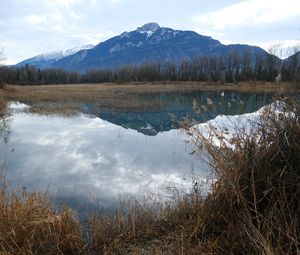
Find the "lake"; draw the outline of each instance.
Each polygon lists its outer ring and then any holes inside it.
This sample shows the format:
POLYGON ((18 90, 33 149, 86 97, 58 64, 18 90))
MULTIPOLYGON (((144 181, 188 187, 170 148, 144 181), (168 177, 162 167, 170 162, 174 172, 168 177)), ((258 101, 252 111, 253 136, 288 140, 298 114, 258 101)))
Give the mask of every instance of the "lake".
POLYGON ((82 218, 93 211, 102 209, 108 214, 119 206, 120 200, 127 200, 132 198, 142 201, 145 196, 163 200, 173 198, 178 194, 189 192, 196 181, 205 185, 205 180, 210 180, 211 173, 207 165, 199 160, 200 156, 194 153, 194 145, 190 143, 189 138, 183 130, 178 127, 181 119, 188 116, 202 123, 214 118, 220 114, 237 115, 254 112, 263 106, 271 102, 271 96, 263 94, 241 93, 229 91, 180 92, 168 92, 140 95, 137 103, 148 105, 154 102, 152 107, 143 107, 131 110, 111 109, 95 103, 80 103, 81 113, 71 117, 66 117, 51 115, 42 115, 28 113, 26 105, 19 103, 11 103, 6 116, 0 122, 1 138, 1 162, 7 162, 6 175, 11 186, 19 185, 30 191, 37 191, 48 192, 53 196, 53 200, 56 207, 66 204, 76 210, 82 218), (200 116, 193 109, 194 99, 206 110, 200 116))

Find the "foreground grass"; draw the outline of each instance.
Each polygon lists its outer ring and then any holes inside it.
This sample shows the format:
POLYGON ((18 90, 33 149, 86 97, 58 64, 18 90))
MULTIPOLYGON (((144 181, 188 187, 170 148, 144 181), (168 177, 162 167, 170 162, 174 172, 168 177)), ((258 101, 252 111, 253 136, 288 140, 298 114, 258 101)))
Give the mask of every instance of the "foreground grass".
MULTIPOLYGON (((209 195, 204 199, 199 197, 197 189, 174 203, 167 203, 155 208, 134 202, 126 214, 118 213, 111 217, 99 216, 91 217, 88 225, 82 226, 71 209, 66 208, 59 211, 53 211, 48 196, 41 194, 30 194, 24 191, 9 191, 3 175, 1 182, 0 195, 0 254, 269 254, 299 254, 300 250, 300 114, 299 101, 286 101, 282 113, 275 113, 271 110, 264 112, 262 126, 251 134, 246 134, 242 130, 232 138, 218 136, 221 146, 211 142, 211 140, 195 130, 191 137, 197 149, 204 149, 209 153, 213 170, 217 178, 209 195)), ((219 134, 212 128, 214 139, 219 134)))
POLYGON ((0 213, 1 220, 0 227, 0 248, 1 254, 76 254, 84 249, 85 244, 82 238, 81 233, 80 224, 75 218, 73 213, 70 209, 66 209, 60 212, 52 212, 50 202, 43 195, 34 193, 30 194, 23 193, 19 194, 13 193, 7 193, 2 190, 0 196, 0 204, 1 208, 0 213))

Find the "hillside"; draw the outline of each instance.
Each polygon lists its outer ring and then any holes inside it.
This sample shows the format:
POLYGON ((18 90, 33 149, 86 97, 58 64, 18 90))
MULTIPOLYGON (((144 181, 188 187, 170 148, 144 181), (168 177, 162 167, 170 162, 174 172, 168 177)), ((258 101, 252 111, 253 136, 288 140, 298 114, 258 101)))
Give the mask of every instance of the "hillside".
MULTIPOLYGON (((179 63, 185 60, 191 60, 194 58, 205 55, 213 55, 224 56, 229 54, 235 52, 241 55, 245 52, 249 52, 253 60, 259 55, 264 57, 267 52, 260 48, 255 46, 243 45, 239 44, 225 45, 218 41, 208 36, 204 36, 192 31, 175 30, 170 28, 161 27, 156 23, 148 23, 130 32, 126 32, 100 43, 91 49, 84 49, 72 54, 55 59, 44 63, 37 67, 46 68, 50 67, 82 72, 92 69, 114 69, 126 65, 138 66, 144 63, 165 62, 179 63)), ((37 66, 34 58, 19 63, 18 66, 26 64, 37 66)))

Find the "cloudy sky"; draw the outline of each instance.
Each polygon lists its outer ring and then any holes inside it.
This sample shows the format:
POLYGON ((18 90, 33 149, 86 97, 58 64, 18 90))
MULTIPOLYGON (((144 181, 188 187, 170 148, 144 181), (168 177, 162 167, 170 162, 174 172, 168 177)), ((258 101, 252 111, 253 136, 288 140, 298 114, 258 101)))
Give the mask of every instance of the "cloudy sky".
POLYGON ((149 1, 133 0, 13 0, 1 0, 0 17, 0 47, 3 51, 6 64, 14 64, 25 59, 42 53, 68 49, 87 44, 95 44, 126 31, 131 31, 146 23, 154 21, 165 27, 170 27, 174 29, 193 30, 201 34, 208 35, 226 44, 233 43, 244 43, 261 46, 266 49, 271 45, 280 42, 284 47, 296 45, 300 40, 300 0, 249 0, 245 1, 231 0, 186 0, 182 1, 166 0, 153 0, 149 1))

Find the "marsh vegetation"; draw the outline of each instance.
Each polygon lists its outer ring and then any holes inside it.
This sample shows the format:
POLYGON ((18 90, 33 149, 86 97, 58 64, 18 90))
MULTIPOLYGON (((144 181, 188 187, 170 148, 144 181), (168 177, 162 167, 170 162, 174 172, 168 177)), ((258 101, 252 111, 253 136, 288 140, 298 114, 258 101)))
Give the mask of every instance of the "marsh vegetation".
MULTIPOLYGON (((228 130, 226 124, 221 130, 211 122, 207 126, 209 132, 204 133, 192 122, 186 119, 176 122, 187 131, 182 131, 189 144, 186 159, 174 153, 174 142, 169 148, 161 144, 151 143, 140 137, 145 147, 164 148, 172 154, 170 160, 180 160, 173 166, 168 163, 174 174, 183 161, 188 162, 187 157, 194 157, 197 161, 202 158, 211 171, 212 179, 201 187, 202 175, 195 175, 186 181, 182 190, 175 186, 167 199, 149 193, 145 200, 136 198, 122 200, 122 206, 105 214, 103 210, 95 211, 83 219, 74 207, 57 205, 55 193, 34 188, 21 181, 19 185, 11 182, 11 167, 19 168, 17 157, 36 150, 20 146, 13 142, 18 133, 14 125, 18 122, 22 134, 29 132, 39 146, 54 148, 48 133, 39 137, 40 130, 61 130, 61 137, 56 133, 54 142, 65 143, 64 136, 75 134, 61 127, 67 122, 52 114, 73 116, 71 126, 77 130, 80 126, 92 128, 87 116, 79 117, 84 105, 88 114, 97 114, 100 108, 100 117, 110 117, 109 122, 121 116, 122 124, 127 119, 133 122, 132 115, 138 116, 140 122, 135 127, 125 123, 124 128, 133 128, 144 134, 138 127, 148 128, 145 124, 154 119, 167 120, 161 117, 153 118, 164 109, 170 121, 172 117, 167 114, 172 110, 178 115, 182 106, 184 114, 191 111, 190 117, 201 118, 206 121, 226 112, 233 114, 250 113, 271 102, 275 90, 288 95, 292 86, 266 83, 228 85, 199 83, 155 84, 120 84, 33 86, 24 87, 5 85, 1 92, 4 110, 6 101, 18 101, 30 105, 19 113, 11 112, 10 121, 6 119, 1 127, 1 137, 5 144, 1 147, 3 158, 0 188, 0 249, 3 254, 187 254, 211 253, 220 254, 227 252, 234 254, 297 254, 299 250, 299 175, 298 171, 300 150, 298 142, 300 137, 299 110, 298 100, 284 100, 279 109, 267 106, 251 130, 231 123, 236 129, 228 130), (177 105, 170 105, 168 98, 177 105), (53 125, 60 122, 61 126, 53 125), (38 122, 44 127, 39 128, 38 122)), ((129 130, 120 132, 113 126, 115 140, 108 140, 112 150, 112 143, 126 151, 132 151, 134 147, 122 145, 122 137, 128 135, 139 146, 136 134, 129 130)), ((99 134, 100 126, 108 130, 110 126, 96 118, 95 132, 90 129, 83 130, 91 141, 96 141, 94 134, 99 134)), ((44 168, 61 160, 52 151, 51 156, 36 158, 44 163, 44 168)), ((139 148, 140 153, 150 156, 151 160, 164 165, 162 158, 155 159, 154 155, 139 148)), ((163 125, 159 123, 157 139, 164 141, 162 130, 163 125)), ((26 169, 32 180, 41 179, 36 171, 31 175, 30 169, 26 169)), ((101 184, 120 188, 114 181, 120 177, 115 176, 111 183, 101 184)), ((27 165, 25 158, 18 161, 35 169, 34 161, 27 165)), ((74 136, 81 145, 84 137, 79 136, 80 130, 74 136)), ((103 133, 101 144, 112 134, 103 133)), ((82 165, 93 166, 84 162, 84 157, 80 157, 82 165)), ((61 172, 70 179, 70 174, 59 170, 54 174, 61 172)), ((68 148, 77 148, 71 144, 66 144, 68 148)), ((100 148, 100 142, 91 148, 100 148)), ((193 165, 199 169, 205 165, 193 165)), ((146 180, 133 177, 140 182, 146 180)), ((40 169, 42 176, 48 176, 40 169)), ((78 183, 78 193, 82 184, 78 183)), ((156 127, 152 121, 150 127, 156 127)), ((20 136, 20 142, 26 136, 20 136)), ((58 149, 57 154, 64 155, 58 149)), ((73 177, 77 170, 73 168, 73 177)), ((158 152, 165 159, 163 152, 158 152)), ((26 137, 25 144, 30 143, 26 137)), ((156 136, 157 132, 149 134, 156 136)))
POLYGON ((4 89, 0 90, 0 98, 2 101, 18 101, 34 106, 30 109, 35 112, 48 113, 73 113, 80 110, 80 104, 85 103, 97 103, 100 108, 119 109, 132 111, 133 110, 151 110, 160 109, 165 106, 159 98, 155 100, 151 95, 163 93, 191 93, 199 91, 215 91, 220 93, 223 91, 234 91, 238 93, 249 93, 286 94, 296 86, 290 83, 277 84, 264 82, 247 82, 235 84, 208 83, 204 82, 188 82, 168 83, 155 82, 153 83, 135 83, 113 84, 109 83, 97 84, 58 85, 34 86, 26 86, 4 85, 4 89))
POLYGON ((211 132, 208 136, 194 129, 188 128, 196 150, 209 152, 212 170, 216 178, 209 194, 205 197, 200 196, 201 190, 194 186, 191 192, 175 200, 158 204, 149 202, 145 204, 136 202, 127 207, 126 213, 119 211, 110 217, 96 215, 83 225, 78 220, 75 213, 70 209, 53 210, 48 196, 40 193, 28 193, 25 189, 10 190, 4 175, 1 179, 0 206, 1 220, 0 226, 1 240, 1 251, 7 254, 148 254, 162 253, 167 254, 194 254, 205 253, 222 254, 226 252, 233 254, 297 254, 299 250, 299 213, 300 182, 299 178, 300 148, 298 142, 300 138, 299 101, 285 100, 276 111, 273 106, 265 109, 258 121, 255 129, 250 132, 241 129, 231 135, 224 134, 222 130, 211 127, 211 132))

